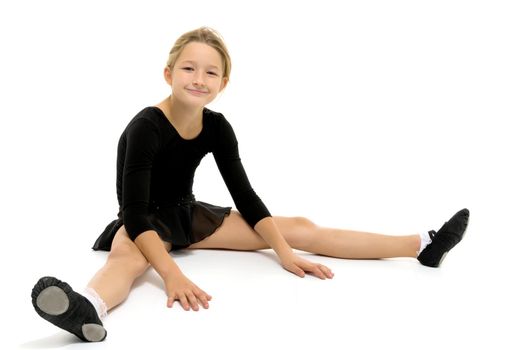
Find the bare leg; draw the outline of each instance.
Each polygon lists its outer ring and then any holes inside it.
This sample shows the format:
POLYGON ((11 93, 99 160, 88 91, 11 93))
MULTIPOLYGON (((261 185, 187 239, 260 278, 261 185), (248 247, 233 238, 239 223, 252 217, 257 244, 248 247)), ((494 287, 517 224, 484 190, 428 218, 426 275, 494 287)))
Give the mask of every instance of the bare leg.
MULTIPOLYGON (((298 217, 274 217, 275 222, 281 233, 292 248, 333 257, 353 259, 366 259, 400 257, 416 257, 420 244, 420 235, 393 236, 339 229, 319 227, 306 218, 298 217)), ((242 250, 256 250, 269 248, 265 241, 249 226, 238 212, 233 212, 226 218, 220 228, 211 236, 200 242, 193 244, 189 248, 216 248, 242 250)))
MULTIPOLYGON (((129 237, 123 225, 117 232, 112 244, 111 251, 105 264, 93 277, 87 286, 93 288, 99 295, 105 303, 109 310, 124 301, 129 294, 133 282, 146 271, 149 266, 148 262, 134 243, 129 237)), ((171 250, 169 244, 165 243, 167 251, 171 250)))
MULTIPOLYGON (((53 277, 47 276, 41 278, 34 286, 31 295, 34 308, 41 317, 55 325, 75 335, 84 341, 97 342, 104 340, 108 335, 99 317, 107 311, 125 300, 129 293, 132 284, 136 278, 145 272, 149 264, 138 248, 130 239, 123 226, 116 233, 106 264, 97 272, 88 285, 88 287, 93 289, 103 301, 97 300, 91 291, 84 297, 73 290, 68 284, 53 277)), ((166 243, 165 247, 168 251, 172 245, 166 243)))
POLYGON ((313 253, 335 257, 345 258, 360 259, 388 258, 395 257, 417 257, 417 253, 420 245, 420 235, 392 236, 373 233, 329 228, 315 227, 316 233, 312 233, 313 239, 303 249, 313 253))

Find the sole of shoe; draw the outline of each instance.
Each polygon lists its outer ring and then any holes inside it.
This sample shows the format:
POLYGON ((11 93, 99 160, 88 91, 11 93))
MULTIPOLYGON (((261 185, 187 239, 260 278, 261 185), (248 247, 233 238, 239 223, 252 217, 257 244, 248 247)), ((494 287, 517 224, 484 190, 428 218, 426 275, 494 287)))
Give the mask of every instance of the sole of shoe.
MULTIPOLYGON (((36 300, 37 307, 44 313, 54 316, 59 316, 67 311, 70 303, 67 294, 60 288, 56 286, 51 286, 42 290, 37 297, 36 300)), ((98 342, 104 339, 106 335, 106 331, 104 327, 98 324, 92 323, 87 323, 82 326, 82 331, 84 338, 91 342, 98 342)))
POLYGON ((50 315, 57 316, 62 314, 68 310, 69 306, 69 299, 66 293, 60 288, 56 286, 50 286, 41 291, 39 295, 37 296, 36 303, 39 309, 45 313, 50 315))
POLYGON ((88 341, 93 342, 99 342, 104 339, 106 335, 106 331, 105 328, 98 324, 96 324, 90 323, 92 324, 87 323, 82 326, 82 332, 84 336, 88 341))

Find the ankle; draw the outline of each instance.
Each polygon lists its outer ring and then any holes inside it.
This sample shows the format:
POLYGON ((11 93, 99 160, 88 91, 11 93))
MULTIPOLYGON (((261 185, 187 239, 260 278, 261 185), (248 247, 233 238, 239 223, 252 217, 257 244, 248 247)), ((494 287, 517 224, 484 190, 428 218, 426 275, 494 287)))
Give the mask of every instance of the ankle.
POLYGON ((92 288, 88 286, 84 290, 81 294, 93 305, 96 311, 98 316, 101 320, 105 318, 107 314, 108 309, 105 302, 104 301, 96 291, 92 288))
POLYGON ((421 245, 421 236, 418 234, 412 236, 413 238, 411 247, 411 251, 412 253, 411 257, 417 258, 418 254, 419 256, 421 245))

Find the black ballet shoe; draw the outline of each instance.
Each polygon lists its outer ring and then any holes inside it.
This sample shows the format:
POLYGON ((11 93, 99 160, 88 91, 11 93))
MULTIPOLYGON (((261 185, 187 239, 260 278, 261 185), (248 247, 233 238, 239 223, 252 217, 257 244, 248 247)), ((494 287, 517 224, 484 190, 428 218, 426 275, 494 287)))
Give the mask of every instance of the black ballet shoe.
POLYGON ((421 252, 417 258, 421 264, 431 267, 438 267, 441 263, 447 254, 455 245, 461 241, 468 225, 469 217, 469 209, 463 209, 458 212, 448 221, 444 224, 438 232, 432 231, 429 232, 431 240, 431 243, 421 252))
POLYGON ((32 303, 37 313, 43 318, 57 326, 75 335, 84 341, 91 342, 99 342, 106 338, 107 333, 93 305, 83 296, 75 292, 68 284, 53 277, 42 277, 35 285, 31 293, 32 299, 32 303))

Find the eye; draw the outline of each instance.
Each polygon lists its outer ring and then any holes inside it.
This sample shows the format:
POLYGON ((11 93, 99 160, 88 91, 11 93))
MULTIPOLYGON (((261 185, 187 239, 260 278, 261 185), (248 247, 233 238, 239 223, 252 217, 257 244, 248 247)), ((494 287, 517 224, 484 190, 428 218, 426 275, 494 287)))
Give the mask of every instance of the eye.
POLYGON ((212 71, 210 71, 207 73, 214 76, 218 76, 218 74, 212 71))
POLYGON ((192 67, 183 67, 180 69, 188 71, 192 71, 195 69, 192 67))

